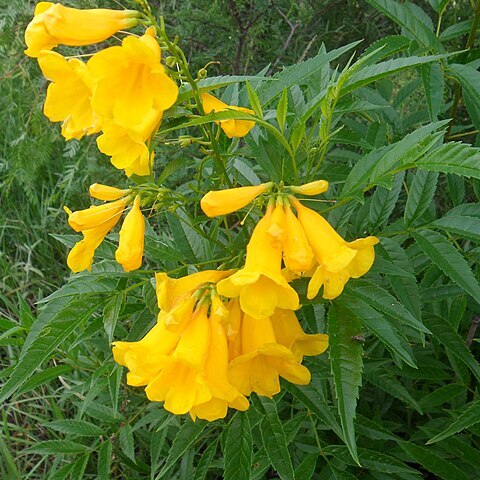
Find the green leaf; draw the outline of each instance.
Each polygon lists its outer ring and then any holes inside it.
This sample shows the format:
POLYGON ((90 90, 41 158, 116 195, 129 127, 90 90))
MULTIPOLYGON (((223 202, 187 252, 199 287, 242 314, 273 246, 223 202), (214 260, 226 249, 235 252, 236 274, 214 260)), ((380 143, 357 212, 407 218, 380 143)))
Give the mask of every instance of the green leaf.
POLYGON ((342 89, 341 92, 341 96, 388 76, 406 69, 438 61, 447 57, 447 55, 434 55, 421 57, 415 56, 393 59, 373 65, 368 66, 353 74, 342 89))
POLYGON ((468 480, 467 475, 450 461, 445 459, 430 448, 422 447, 417 445, 412 442, 399 442, 399 446, 411 457, 414 462, 420 464, 427 470, 444 480, 468 480))
POLYGON ((379 311, 396 319, 402 323, 411 327, 420 332, 427 333, 431 332, 419 321, 400 303, 387 291, 381 287, 365 280, 357 280, 350 285, 347 285, 347 292, 351 295, 356 297, 362 300, 372 307, 379 311))
POLYGON ((449 142, 433 150, 415 163, 419 169, 447 173, 452 173, 472 178, 480 178, 480 149, 460 142, 449 142))
POLYGON ((432 261, 436 265, 452 280, 460 286, 476 300, 480 305, 480 286, 475 276, 470 267, 459 251, 444 237, 438 233, 433 231, 423 230, 411 233, 415 240, 420 246, 424 252, 432 261))
POLYGON ((455 330, 448 321, 438 316, 432 315, 425 319, 426 324, 432 332, 434 338, 442 344, 450 354, 467 366, 479 382, 480 380, 480 365, 472 354, 462 338, 455 330))
POLYGON ((283 480, 295 480, 295 476, 284 430, 281 422, 278 416, 275 400, 260 396, 256 396, 251 398, 257 408, 264 416, 260 429, 264 448, 272 465, 279 476, 283 480))
POLYGON ((276 118, 280 128, 280 132, 284 132, 287 115, 288 107, 288 90, 285 88, 278 103, 276 113, 276 118))
POLYGON ((461 84, 466 107, 469 113, 473 123, 476 129, 480 129, 480 73, 477 69, 470 65, 452 64, 449 67, 449 71, 457 81, 461 84))
POLYGON ((58 380, 58 377, 67 373, 71 371, 72 367, 69 365, 59 365, 47 368, 39 372, 34 374, 28 381, 26 381, 22 387, 17 390, 17 395, 21 395, 37 388, 42 385, 46 384, 55 379, 58 380))
POLYGON ((426 444, 432 444, 438 442, 455 434, 467 428, 480 422, 480 399, 462 407, 463 412, 443 431, 432 438, 426 444))
POLYGON ((158 480, 163 477, 170 469, 187 451, 197 441, 205 427, 205 422, 197 420, 196 422, 187 419, 180 428, 177 433, 170 449, 165 463, 162 469, 154 480, 158 480))
POLYGON ((420 68, 426 99, 427 106, 431 122, 432 121, 436 121, 444 103, 444 76, 442 68, 439 63, 431 63, 426 65, 422 65, 420 68))
POLYGON ((456 397, 465 392, 466 387, 456 384, 449 384, 439 388, 421 398, 418 403, 422 408, 428 412, 433 408, 442 405, 456 397))
POLYGON ((42 312, 33 326, 26 340, 17 364, 10 377, 0 391, 0 403, 4 401, 17 391, 28 379, 34 372, 53 352, 80 324, 89 319, 100 304, 99 300, 92 301, 90 296, 80 296, 75 298, 63 299, 58 299, 49 305, 53 309, 61 304, 61 308, 54 313, 49 309, 42 312))
POLYGON ((24 450, 25 453, 35 453, 44 455, 63 454, 77 454, 90 452, 92 450, 86 446, 72 441, 66 440, 49 440, 40 442, 24 450))
POLYGON ((404 222, 407 227, 422 216, 432 203, 436 188, 438 179, 438 173, 418 170, 415 174, 415 176, 411 184, 405 208, 404 217, 404 222))
POLYGON ((82 420, 72 420, 68 419, 66 420, 58 420, 46 423, 44 426, 62 433, 76 436, 95 437, 101 436, 105 433, 104 429, 92 423, 82 420))
POLYGON ((194 480, 204 480, 207 478, 208 472, 215 456, 217 450, 218 444, 218 439, 212 442, 202 454, 200 459, 198 462, 193 479, 194 480))
POLYGON ((429 47, 435 51, 441 51, 442 47, 441 44, 432 31, 418 16, 413 14, 404 4, 401 4, 393 0, 367 0, 371 5, 403 28, 413 36, 419 43, 425 47, 429 47))
POLYGON ((361 325, 351 313, 342 308, 340 303, 331 304, 328 316, 329 352, 339 411, 345 442, 352 457, 356 463, 360 465, 356 446, 354 422, 359 388, 362 384, 363 354, 363 346, 361 342, 354 339, 361 331, 361 325))
POLYGON ((433 222, 431 226, 440 228, 450 233, 473 240, 475 242, 480 243, 480 218, 478 217, 447 215, 433 222))
POLYGON ((383 316, 361 299, 347 295, 343 295, 342 307, 348 310, 369 330, 378 338, 380 339, 391 352, 398 355, 405 363, 414 368, 417 368, 408 346, 404 338, 400 335, 389 321, 383 316))
POLYGON ((252 460, 253 449, 251 428, 248 416, 246 412, 237 412, 228 428, 225 447, 224 460, 224 480, 249 480, 250 476, 252 460))
POLYGON ((247 81, 246 85, 247 89, 247 92, 250 104, 254 111, 257 116, 263 120, 263 113, 261 103, 257 94, 248 81, 247 81))
POLYGON ((110 439, 108 439, 102 443, 98 451, 97 476, 98 480, 109 480, 111 477, 111 467, 112 453, 113 447, 110 439))
POLYGON ((127 424, 120 429, 119 438, 120 445, 123 452, 127 457, 135 463, 134 440, 131 425, 127 424))
POLYGON ((103 322, 105 331, 107 334, 108 342, 111 343, 113 339, 116 325, 121 312, 123 309, 125 302, 125 298, 126 296, 123 290, 116 295, 111 298, 106 304, 103 310, 103 322))

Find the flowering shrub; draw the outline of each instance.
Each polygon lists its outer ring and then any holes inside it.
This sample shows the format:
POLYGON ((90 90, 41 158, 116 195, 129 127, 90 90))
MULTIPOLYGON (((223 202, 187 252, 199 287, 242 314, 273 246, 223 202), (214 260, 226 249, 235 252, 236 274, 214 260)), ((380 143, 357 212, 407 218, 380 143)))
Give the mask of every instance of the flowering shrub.
MULTIPOLYGON (((46 306, 31 329, 19 361, 0 393, 2 400, 12 396, 70 334, 102 308, 105 336, 112 345, 113 358, 106 353, 104 367, 118 373, 113 361, 127 368, 126 385, 142 388, 155 413, 161 408, 176 415, 188 415, 157 478, 164 477, 206 427, 202 420, 224 422, 228 429, 223 438, 226 478, 250 478, 253 461, 251 426, 261 425, 262 446, 258 452, 257 474, 272 466, 281 478, 293 479, 297 461, 288 454, 288 435, 280 423, 276 404, 287 394, 309 411, 346 445, 350 466, 372 463, 368 449, 357 447, 355 431, 356 408, 364 367, 367 380, 422 413, 417 401, 374 362, 409 371, 421 371, 421 344, 432 334, 462 366, 480 380, 478 364, 442 311, 441 302, 451 311, 459 307, 447 291, 475 303, 471 308, 464 300, 461 315, 478 311, 480 287, 471 266, 479 255, 471 243, 479 240, 478 204, 459 205, 437 219, 433 199, 440 172, 462 183, 464 177, 480 180, 480 152, 468 144, 445 141, 448 120, 439 120, 434 87, 443 68, 467 83, 466 66, 453 63, 452 56, 439 49, 426 56, 423 47, 407 36, 387 37, 356 58, 354 43, 330 52, 322 50, 314 57, 273 75, 208 77, 208 65, 193 75, 180 43, 144 0, 137 1, 138 10, 78 9, 40 1, 25 33, 26 55, 36 58, 48 84, 43 113, 50 121, 61 123, 61 134, 67 141, 95 135, 98 148, 118 171, 119 185, 92 184, 89 193, 96 203, 74 213, 65 205, 69 226, 84 238, 63 238, 70 250, 65 260, 75 276, 45 301, 46 306), (420 69, 427 94, 429 121, 406 135, 396 112, 373 87, 376 82, 413 68, 420 69), (184 148, 189 160, 158 164, 172 147, 184 148), (194 167, 193 177, 180 184, 171 175, 188 164, 194 167), (332 69, 331 63, 348 52, 350 57, 344 68, 332 69), (339 417, 333 415, 327 398, 333 397, 339 417), (404 204, 403 216, 393 212, 397 202, 404 204), (61 54, 63 46, 76 48, 69 57, 61 54), (366 336, 372 340, 364 351, 366 336)), ((417 472, 404 463, 428 454, 396 439, 403 452, 384 472, 417 479, 417 472)), ((344 469, 336 466, 342 447, 321 454, 334 457, 327 465, 336 479, 344 469)), ((122 429, 127 444, 133 443, 132 430, 122 429)), ((470 425, 440 432, 441 439, 470 425)), ((362 429, 379 431, 364 418, 362 429)), ((478 198, 478 183, 472 183, 472 191, 478 198)), ((466 105, 475 104, 475 91, 466 105)), ((131 388, 125 395, 141 395, 131 388)))

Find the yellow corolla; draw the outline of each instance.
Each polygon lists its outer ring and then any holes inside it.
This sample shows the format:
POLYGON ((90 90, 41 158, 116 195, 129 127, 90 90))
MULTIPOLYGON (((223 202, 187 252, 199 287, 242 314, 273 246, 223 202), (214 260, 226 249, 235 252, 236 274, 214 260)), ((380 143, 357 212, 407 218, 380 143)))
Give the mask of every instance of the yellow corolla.
POLYGON ((116 125, 129 129, 136 125, 140 125, 153 109, 159 112, 165 111, 175 103, 178 95, 178 88, 175 82, 166 74, 165 69, 161 62, 161 51, 153 28, 149 28, 143 36, 139 37, 129 36, 123 39, 121 46, 113 46, 97 52, 88 62, 88 67, 96 82, 92 100, 92 105, 94 109, 103 119, 110 120, 116 125))
POLYGON ((298 362, 293 352, 285 346, 277 342, 271 318, 254 318, 245 314, 242 321, 241 342, 242 354, 231 361, 229 365, 228 376, 229 381, 244 395, 250 395, 253 391, 260 395, 271 397, 280 392, 279 376, 295 384, 308 384, 311 378, 309 370, 298 362))
POLYGON ((91 268, 95 251, 103 241, 110 230, 113 229, 120 219, 123 211, 123 209, 110 213, 108 219, 96 226, 82 231, 84 238, 73 247, 67 258, 67 266, 74 272, 79 272, 85 270, 91 270, 91 268))
POLYGON ((282 251, 282 246, 272 235, 269 231, 272 226, 272 215, 275 208, 270 204, 265 215, 259 222, 253 232, 248 246, 245 266, 234 274, 217 283, 217 290, 219 294, 229 298, 239 297, 242 311, 255 318, 262 318, 271 316, 277 308, 282 308, 295 310, 299 308, 299 299, 295 290, 290 286, 281 273, 282 251))
POLYGON ((180 303, 191 296, 200 287, 211 283, 215 284, 222 279, 227 277, 233 273, 233 270, 220 271, 214 270, 206 270, 183 277, 177 279, 168 277, 167 273, 161 272, 155 274, 156 284, 156 290, 158 305, 162 311, 169 312, 180 303))
POLYGON ((125 196, 129 193, 130 189, 121 189, 101 184, 96 183, 89 186, 89 193, 91 197, 101 200, 108 201, 113 201, 125 196))
MULTIPOLYGON (((227 120, 214 121, 216 124, 220 126, 225 133, 229 138, 239 137, 243 137, 248 134, 250 130, 254 127, 255 123, 254 121, 246 120, 231 119, 227 120)), ((203 92, 202 97, 202 101, 204 112, 207 114, 215 112, 220 112, 228 110, 233 110, 250 114, 254 114, 253 110, 247 108, 229 105, 223 102, 212 95, 203 92)))
POLYGON ((101 123, 100 119, 92 109, 91 104, 93 81, 85 63, 78 59, 74 58, 67 60, 61 55, 54 51, 42 52, 38 59, 39 65, 45 77, 52 82, 48 87, 44 108, 45 115, 53 122, 62 122, 62 135, 68 140, 73 138, 80 139, 85 135, 89 135, 100 131, 101 123))
POLYGON ((58 3, 46 2, 39 2, 36 6, 33 19, 26 28, 25 35, 25 41, 28 48, 24 52, 31 57, 36 57, 44 50, 50 50, 58 45, 79 46, 101 42, 119 31, 133 27, 138 24, 139 12, 130 10, 120 10, 98 9, 81 10, 64 6, 58 3))
POLYGON ((107 222, 117 214, 123 212, 127 204, 126 198, 121 198, 116 201, 96 206, 91 206, 90 208, 73 212, 66 212, 69 213, 68 224, 77 232, 79 232, 93 228, 107 222))
POLYGON ((328 347, 328 335, 324 334, 306 334, 303 330, 294 312, 290 310, 277 309, 271 319, 275 335, 277 342, 291 350, 298 361, 302 361, 303 356, 312 356, 322 354, 328 347))
POLYGON ((318 293, 319 289, 323 286, 323 299, 333 299, 341 294, 346 283, 351 278, 357 278, 368 272, 374 261, 375 256, 374 245, 378 243, 378 238, 371 236, 350 242, 346 242, 324 218, 316 212, 304 206, 291 196, 290 201, 295 208, 300 222, 315 256, 317 267, 309 283, 307 294, 308 299, 314 298, 318 293))
POLYGON ((139 124, 131 124, 128 128, 117 124, 110 120, 106 120, 102 127, 102 134, 97 139, 97 145, 100 151, 105 154, 111 156, 111 161, 114 166, 119 169, 124 169, 128 176, 135 174, 141 176, 145 176, 150 174, 152 170, 153 160, 153 152, 151 153, 147 145, 158 128, 161 121, 163 112, 152 108, 139 124))
POLYGON ((295 193, 310 196, 314 196, 323 193, 328 190, 328 182, 324 180, 318 180, 299 186, 290 186, 291 191, 295 193))
POLYGON ((244 207, 253 201, 257 197, 272 188, 273 182, 268 182, 255 186, 248 186, 215 191, 211 191, 202 197, 200 204, 202 209, 207 216, 214 217, 231 213, 244 207))
POLYGON ((118 263, 122 265, 123 269, 127 272, 137 269, 141 267, 144 249, 145 220, 140 208, 140 198, 138 195, 134 201, 133 206, 124 219, 119 235, 119 246, 115 253, 115 257, 118 263))

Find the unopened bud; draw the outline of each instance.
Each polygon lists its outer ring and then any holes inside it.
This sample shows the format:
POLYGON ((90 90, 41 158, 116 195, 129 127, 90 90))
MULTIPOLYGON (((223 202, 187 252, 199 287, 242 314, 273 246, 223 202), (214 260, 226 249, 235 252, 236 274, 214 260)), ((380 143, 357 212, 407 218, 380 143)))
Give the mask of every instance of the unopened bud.
POLYGON ((171 56, 168 56, 165 60, 166 65, 171 68, 176 64, 176 60, 175 57, 171 56))
POLYGON ((311 196, 317 195, 325 192, 328 188, 328 182, 324 180, 318 180, 299 186, 291 186, 290 188, 293 193, 304 195, 311 196))
POLYGON ((205 68, 201 68, 198 72, 198 74, 197 74, 199 79, 203 79, 206 78, 207 74, 207 70, 205 68))

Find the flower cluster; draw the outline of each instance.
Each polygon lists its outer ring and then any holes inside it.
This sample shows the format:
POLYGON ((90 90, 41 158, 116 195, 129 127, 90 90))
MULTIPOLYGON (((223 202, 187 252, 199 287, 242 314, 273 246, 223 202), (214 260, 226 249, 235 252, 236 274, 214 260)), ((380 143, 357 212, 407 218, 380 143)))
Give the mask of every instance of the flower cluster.
POLYGON ((107 234, 116 226, 129 203, 133 202, 132 207, 125 217, 119 236, 119 246, 115 253, 115 258, 127 272, 139 268, 142 262, 144 243, 145 220, 140 208, 140 199, 138 195, 132 198, 131 191, 94 183, 90 188, 90 195, 94 198, 109 202, 98 206, 92 206, 87 209, 73 212, 66 207, 69 225, 77 232, 81 232, 84 238, 73 247, 68 256, 67 263, 70 269, 74 272, 91 269, 95 251, 103 241, 107 234))
POLYGON ((248 409, 249 403, 246 397, 253 392, 261 395, 272 396, 280 391, 279 376, 293 383, 304 384, 310 382, 310 372, 301 363, 304 355, 315 355, 323 352, 328 346, 328 337, 323 334, 308 335, 304 333, 293 311, 277 309, 269 317, 255 318, 242 311, 238 299, 229 300, 218 294, 218 285, 231 277, 233 271, 203 271, 178 279, 172 279, 162 272, 156 275, 157 298, 160 309, 157 322, 142 340, 135 342, 114 342, 113 354, 116 361, 128 368, 127 383, 133 386, 145 386, 145 392, 150 400, 164 402, 164 408, 175 414, 189 413, 193 419, 197 417, 211 421, 226 416, 229 407, 241 411, 248 409))

